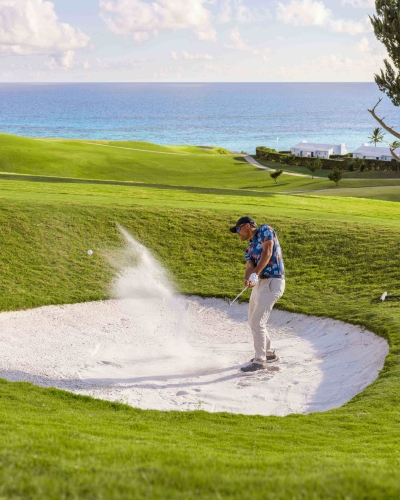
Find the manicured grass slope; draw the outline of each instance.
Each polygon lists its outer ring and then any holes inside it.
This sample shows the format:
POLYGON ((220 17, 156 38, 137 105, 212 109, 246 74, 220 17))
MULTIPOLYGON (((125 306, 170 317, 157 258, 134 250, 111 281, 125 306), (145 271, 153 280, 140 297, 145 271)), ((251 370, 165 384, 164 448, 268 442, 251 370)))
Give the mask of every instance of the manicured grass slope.
POLYGON ((277 196, 262 198, 201 194, 181 191, 110 186, 48 184, 7 181, 0 192, 0 236, 2 243, 0 259, 0 310, 10 310, 53 303, 65 303, 106 298, 113 273, 106 259, 123 245, 114 223, 119 222, 150 249, 169 269, 178 289, 185 293, 216 296, 234 296, 241 288, 244 244, 226 230, 245 211, 269 222, 278 230, 286 260, 288 287, 278 306, 293 311, 328 316, 364 326, 389 339, 391 350, 379 380, 345 406, 322 414, 271 418, 218 414, 141 411, 118 404, 113 404, 20 383, 0 383, 0 428, 4 445, 0 450, 0 498, 79 498, 102 499, 154 498, 323 499, 399 498, 400 494, 400 368, 400 308, 398 302, 370 303, 385 289, 392 293, 400 293, 400 270, 397 262, 400 232, 397 204, 378 201, 277 196), (95 250, 92 259, 85 254, 88 248, 95 250))
MULTIPOLYGON (((206 151, 190 146, 160 146, 147 143, 123 142, 106 143, 97 141, 57 140, 36 139, 0 134, 0 172, 44 176, 49 176, 82 179, 129 181, 161 185, 227 189, 238 189, 255 191, 284 192, 325 189, 334 189, 333 183, 328 180, 296 177, 285 175, 280 177, 278 185, 274 183, 269 173, 248 164, 241 156, 217 154, 218 148, 211 151, 206 151), (167 152, 180 154, 163 154, 167 152)), ((400 180, 370 179, 344 179, 341 183, 342 187, 388 186, 400 185, 400 180)), ((280 166, 272 163, 273 169, 280 166)))
MULTIPOLYGON (((336 197, 340 196, 343 197, 349 197, 371 199, 383 200, 387 201, 400 202, 400 186, 390 186, 386 187, 362 188, 337 188, 333 193, 331 190, 327 191, 323 190, 318 191, 317 196, 330 196, 334 195, 336 197)), ((310 193, 311 197, 315 195, 310 193)))

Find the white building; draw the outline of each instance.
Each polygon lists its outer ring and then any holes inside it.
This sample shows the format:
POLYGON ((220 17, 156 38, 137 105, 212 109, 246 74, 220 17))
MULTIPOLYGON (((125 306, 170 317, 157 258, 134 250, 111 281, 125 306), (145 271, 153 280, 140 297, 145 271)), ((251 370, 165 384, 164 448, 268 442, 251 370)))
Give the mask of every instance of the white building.
MULTIPOLYGON (((393 159, 392 155, 390 151, 389 147, 372 146, 368 144, 364 144, 364 145, 360 147, 353 152, 353 158, 369 159, 373 160, 390 161, 393 159)), ((400 147, 394 151, 398 155, 400 155, 400 147)))
POLYGON ((334 145, 332 144, 323 144, 309 143, 306 141, 302 141, 302 142, 290 148, 291 153, 296 156, 306 157, 329 158, 332 154, 339 155, 344 155, 348 153, 347 149, 345 148, 345 144, 334 145))

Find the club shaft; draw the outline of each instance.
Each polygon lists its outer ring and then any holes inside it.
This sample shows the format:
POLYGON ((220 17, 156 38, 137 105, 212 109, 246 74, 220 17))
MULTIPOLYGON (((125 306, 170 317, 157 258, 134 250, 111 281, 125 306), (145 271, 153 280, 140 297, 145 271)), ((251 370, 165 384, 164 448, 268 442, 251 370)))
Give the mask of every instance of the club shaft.
POLYGON ((247 285, 237 296, 230 304, 231 305, 248 289, 248 287, 247 285))

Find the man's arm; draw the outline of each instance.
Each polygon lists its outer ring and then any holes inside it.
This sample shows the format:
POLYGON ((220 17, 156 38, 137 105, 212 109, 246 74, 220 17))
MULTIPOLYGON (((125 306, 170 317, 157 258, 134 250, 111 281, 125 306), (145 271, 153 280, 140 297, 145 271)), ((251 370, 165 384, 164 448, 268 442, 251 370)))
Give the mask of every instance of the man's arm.
POLYGON ((250 282, 248 280, 250 276, 254 271, 255 267, 254 263, 252 260, 248 260, 246 264, 245 272, 244 277, 244 282, 245 286, 250 286, 250 282))
POLYGON ((266 266, 269 263, 273 253, 273 246, 274 244, 272 240, 267 240, 262 243, 262 251, 258 265, 254 268, 254 272, 259 275, 266 266))

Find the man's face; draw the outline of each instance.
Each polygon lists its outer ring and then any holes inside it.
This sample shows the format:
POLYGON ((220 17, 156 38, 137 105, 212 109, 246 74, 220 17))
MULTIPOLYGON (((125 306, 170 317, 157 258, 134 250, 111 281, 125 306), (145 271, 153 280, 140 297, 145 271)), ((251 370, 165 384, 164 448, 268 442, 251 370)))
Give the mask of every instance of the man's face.
POLYGON ((244 224, 243 224, 237 227, 237 233, 241 240, 244 241, 249 239, 252 237, 252 233, 250 224, 248 223, 244 224))

